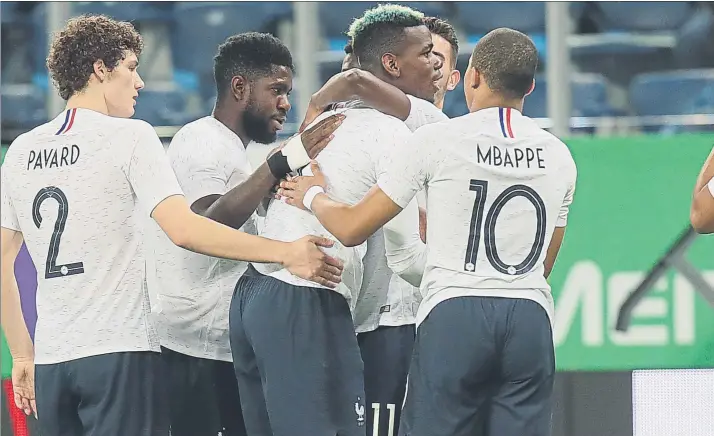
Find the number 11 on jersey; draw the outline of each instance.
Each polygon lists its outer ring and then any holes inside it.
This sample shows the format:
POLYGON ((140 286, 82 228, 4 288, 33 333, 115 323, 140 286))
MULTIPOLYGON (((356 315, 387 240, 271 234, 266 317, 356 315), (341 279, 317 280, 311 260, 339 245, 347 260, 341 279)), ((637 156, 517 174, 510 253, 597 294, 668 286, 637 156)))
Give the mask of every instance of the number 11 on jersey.
POLYGON ((469 189, 476 193, 470 225, 470 230, 464 263, 464 270, 470 272, 475 270, 480 241, 483 239, 486 256, 492 267, 503 274, 514 275, 520 275, 529 272, 535 265, 543 249, 546 230, 546 208, 542 199, 535 190, 528 186, 520 184, 510 186, 498 195, 491 205, 484 220, 485 208, 489 182, 481 180, 470 180, 469 189), (528 254, 524 260, 518 264, 512 265, 505 263, 499 256, 496 243, 496 223, 502 209, 508 202, 517 197, 522 197, 529 201, 535 209, 536 219, 536 232, 535 239, 528 254))

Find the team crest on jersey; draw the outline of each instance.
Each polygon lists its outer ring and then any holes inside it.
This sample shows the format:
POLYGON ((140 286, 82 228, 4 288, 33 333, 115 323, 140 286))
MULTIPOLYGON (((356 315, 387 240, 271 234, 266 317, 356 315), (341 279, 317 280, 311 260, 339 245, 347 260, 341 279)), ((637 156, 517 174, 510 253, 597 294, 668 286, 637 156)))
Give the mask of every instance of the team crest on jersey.
POLYGON ((357 416, 357 420, 358 426, 363 426, 365 423, 365 407, 360 397, 357 397, 357 400, 354 405, 355 409, 355 412, 357 416))

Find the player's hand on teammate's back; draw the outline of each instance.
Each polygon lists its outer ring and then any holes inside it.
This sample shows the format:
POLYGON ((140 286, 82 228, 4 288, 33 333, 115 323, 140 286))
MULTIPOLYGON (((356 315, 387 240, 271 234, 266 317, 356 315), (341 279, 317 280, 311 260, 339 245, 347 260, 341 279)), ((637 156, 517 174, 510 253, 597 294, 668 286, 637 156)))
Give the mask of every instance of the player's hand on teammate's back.
POLYGON ((27 415, 33 414, 37 418, 37 411, 35 399, 34 366, 32 359, 26 360, 22 360, 14 359, 11 376, 15 405, 27 415))
POLYGON ((319 186, 326 189, 326 181, 324 175, 321 171, 318 162, 312 161, 309 167, 309 171, 303 170, 304 175, 294 177, 288 176, 288 178, 280 182, 275 198, 283 201, 300 209, 307 210, 303 200, 307 191, 314 186, 319 186))
POLYGON ((321 108, 317 106, 311 102, 308 106, 305 117, 298 131, 298 132, 302 133, 311 123, 325 111, 325 108, 321 108))
POLYGON ((301 132, 301 139, 304 147, 310 159, 314 159, 327 145, 334 137, 333 133, 341 124, 345 117, 343 114, 334 114, 327 117, 309 129, 301 132))
POLYGON ((335 288, 341 281, 341 276, 343 269, 343 261, 328 255, 322 251, 319 247, 330 247, 334 245, 334 241, 326 238, 314 236, 307 236, 290 243, 294 246, 289 250, 288 257, 283 264, 290 272, 300 277, 331 288, 335 288))

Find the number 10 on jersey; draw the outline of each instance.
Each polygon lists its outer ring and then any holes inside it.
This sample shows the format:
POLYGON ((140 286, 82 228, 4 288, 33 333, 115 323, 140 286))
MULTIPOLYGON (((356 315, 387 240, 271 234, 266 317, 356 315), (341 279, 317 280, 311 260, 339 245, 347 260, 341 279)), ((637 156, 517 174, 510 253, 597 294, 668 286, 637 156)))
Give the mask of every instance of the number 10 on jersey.
POLYGON ((520 275, 529 272, 535 265, 543 249, 546 230, 546 209, 543 201, 536 191, 525 185, 519 184, 510 186, 498 195, 489 208, 484 221, 484 216, 489 182, 481 180, 470 180, 469 189, 476 193, 470 225, 470 230, 464 263, 464 271, 474 272, 481 238, 483 239, 486 256, 492 267, 503 274, 514 275, 520 275), (496 223, 503 208, 508 202, 517 197, 522 197, 529 201, 535 208, 536 221, 536 232, 535 239, 528 254, 522 262, 512 265, 506 263, 499 256, 496 243, 496 223))

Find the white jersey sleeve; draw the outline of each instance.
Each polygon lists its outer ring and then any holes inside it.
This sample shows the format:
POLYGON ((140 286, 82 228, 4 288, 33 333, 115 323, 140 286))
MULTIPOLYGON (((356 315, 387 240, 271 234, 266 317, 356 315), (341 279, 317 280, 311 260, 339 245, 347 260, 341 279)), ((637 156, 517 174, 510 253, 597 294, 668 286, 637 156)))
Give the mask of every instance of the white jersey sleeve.
POLYGON ((418 207, 416 201, 412 200, 405 209, 383 227, 386 255, 389 268, 407 282, 416 287, 420 286, 426 263, 427 247, 421 240, 418 230, 419 226, 418 207))
POLYGON ((170 196, 183 194, 161 142, 154 130, 148 123, 141 123, 136 131, 137 139, 128 165, 125 170, 128 179, 141 206, 150 216, 157 205, 170 196))
POLYGON ((425 187, 429 177, 429 167, 435 162, 431 155, 431 148, 427 146, 425 142, 419 139, 421 136, 418 130, 392 151, 384 161, 378 180, 378 187, 404 210, 417 193, 425 187))
POLYGON ((425 100, 417 98, 411 95, 407 95, 411 103, 410 113, 405 121, 406 126, 413 132, 419 128, 425 125, 447 120, 448 118, 443 112, 431 103, 425 100))
POLYGON ((569 210, 569 208, 572 203, 574 195, 577 176, 577 170, 575 164, 571 161, 572 165, 569 165, 567 177, 568 183, 568 187, 556 221, 556 227, 566 227, 569 210))
POLYGON ((204 125, 211 121, 203 121, 201 128, 184 129, 175 136, 169 149, 169 158, 188 202, 192 203, 204 197, 211 195, 224 195, 228 190, 230 175, 229 167, 235 159, 223 154, 227 151, 225 145, 221 141, 221 136, 215 132, 207 131, 204 125))
POLYGON ((6 181, 7 175, 7 171, 2 171, 1 179, 3 180, 0 189, 0 194, 2 197, 2 209, 0 210, 1 222, 1 226, 10 230, 21 231, 16 212, 9 194, 8 192, 9 186, 6 181))

